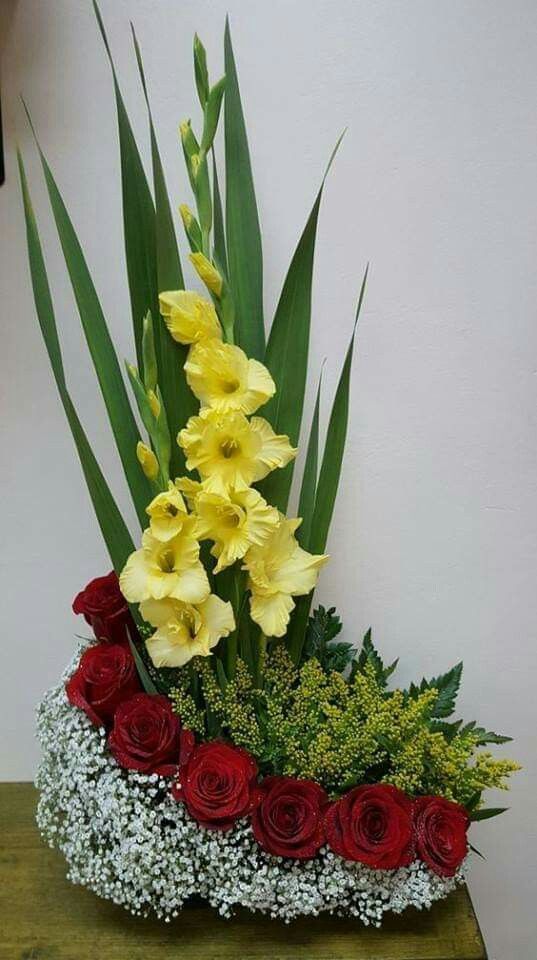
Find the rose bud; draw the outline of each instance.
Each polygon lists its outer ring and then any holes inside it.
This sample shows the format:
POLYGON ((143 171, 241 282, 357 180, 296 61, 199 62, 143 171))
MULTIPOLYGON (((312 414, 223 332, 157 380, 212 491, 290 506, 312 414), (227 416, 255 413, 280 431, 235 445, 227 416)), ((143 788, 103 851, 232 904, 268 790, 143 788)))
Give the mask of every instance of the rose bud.
POLYGON ((416 851, 418 856, 432 871, 441 876, 453 876, 464 859, 468 851, 467 832, 470 821, 466 810, 461 805, 440 797, 427 796, 418 798, 414 802, 414 821, 416 837, 416 851))
POLYGON ((124 644, 100 644, 89 648, 82 655, 77 669, 66 684, 66 693, 70 703, 84 710, 92 722, 98 726, 110 726, 116 709, 121 702, 140 690, 140 685, 134 661, 129 649, 124 644))
POLYGON ((413 840, 412 801, 396 787, 386 784, 357 786, 330 806, 325 819, 328 844, 334 852, 346 859, 363 863, 375 869, 393 869, 410 864, 414 857, 413 840))
POLYGON ((301 780, 284 776, 270 776, 265 778, 256 791, 257 803, 252 816, 252 825, 255 838, 262 848, 273 855, 303 859, 313 858, 325 841, 323 818, 328 801, 327 794, 319 784, 309 780, 301 780))
POLYGON ((176 774, 180 763, 185 762, 194 744, 194 737, 191 731, 183 730, 180 719, 174 711, 168 698, 164 696, 139 693, 120 704, 115 714, 113 727, 108 739, 108 746, 120 767, 145 773, 156 773, 162 776, 172 776, 176 774))
POLYGON ((117 574, 113 571, 107 575, 93 579, 75 598, 73 605, 74 614, 82 614, 87 622, 92 628, 97 639, 114 643, 128 643, 127 627, 135 629, 133 620, 126 600, 120 590, 117 574))
POLYGON ((172 788, 172 794, 178 801, 184 801, 191 816, 201 825, 208 828, 224 830, 230 829, 237 820, 248 815, 251 811, 254 803, 254 790, 257 773, 257 766, 252 756, 244 749, 219 741, 215 741, 202 744, 195 749, 187 763, 181 767, 178 780, 172 788))

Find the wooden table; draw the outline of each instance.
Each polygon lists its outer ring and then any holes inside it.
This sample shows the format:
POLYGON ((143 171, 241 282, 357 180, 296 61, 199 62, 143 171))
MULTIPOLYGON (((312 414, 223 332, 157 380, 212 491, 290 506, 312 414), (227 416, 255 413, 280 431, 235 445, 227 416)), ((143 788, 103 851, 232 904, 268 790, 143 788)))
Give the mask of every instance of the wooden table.
POLYGON ((468 893, 464 888, 423 914, 411 909, 402 916, 387 918, 381 931, 364 927, 359 923, 329 917, 299 920, 288 925, 243 912, 233 921, 223 921, 210 908, 186 908, 178 919, 170 924, 133 917, 123 910, 79 887, 72 886, 65 878, 65 865, 60 855, 45 846, 34 824, 36 793, 31 783, 0 784, 0 960, 173 960, 196 958, 203 960, 258 960, 263 957, 272 960, 416 960, 486 960, 486 952, 468 893))

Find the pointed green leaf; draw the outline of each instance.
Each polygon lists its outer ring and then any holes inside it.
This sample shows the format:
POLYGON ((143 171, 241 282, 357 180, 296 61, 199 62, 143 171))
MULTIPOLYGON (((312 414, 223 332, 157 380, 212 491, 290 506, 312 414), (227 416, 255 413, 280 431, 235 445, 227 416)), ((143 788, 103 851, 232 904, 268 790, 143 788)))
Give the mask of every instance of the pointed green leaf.
POLYGON ((410 697, 414 699, 427 690, 433 688, 438 691, 438 697, 434 705, 431 715, 434 718, 443 718, 448 717, 453 713, 462 675, 463 663, 459 662, 450 670, 444 674, 440 675, 429 680, 423 679, 419 685, 411 684, 409 691, 410 697))
POLYGON ((195 76, 196 86, 201 106, 204 108, 209 94, 209 82, 206 58, 206 51, 197 34, 195 34, 193 47, 195 76))
POLYGON ((321 370, 310 432, 303 473, 298 510, 298 516, 302 518, 302 523, 297 532, 297 538, 302 547, 307 550, 309 549, 312 522, 315 503, 315 494, 317 482, 318 466, 319 419, 322 372, 321 370))
MULTIPOLYGON (((158 291, 184 289, 184 282, 169 198, 149 101, 141 54, 134 29, 131 23, 135 50, 149 118, 155 202, 158 291)), ((158 313, 154 323, 159 382, 172 438, 184 427, 189 417, 197 412, 196 399, 187 384, 183 368, 188 352, 187 347, 173 340, 158 313)), ((174 442, 172 447, 171 476, 177 476, 185 471, 185 460, 183 450, 174 442)))
MULTIPOLYGON (((282 290, 268 339, 265 362, 276 384, 276 393, 263 409, 263 415, 270 423, 277 434, 288 435, 292 445, 296 446, 299 440, 307 375, 310 333, 312 280, 315 244, 319 211, 325 180, 342 138, 340 137, 332 154, 311 212, 292 259, 282 290)), ((287 508, 294 470, 294 460, 287 467, 272 472, 260 487, 266 500, 285 513, 287 508)))
POLYGON ((350 376, 356 327, 362 304, 367 280, 368 268, 366 268, 358 301, 354 329, 334 399, 328 427, 323 456, 316 493, 316 498, 310 542, 310 548, 313 553, 323 553, 325 548, 339 483, 347 431, 349 404, 350 376))
POLYGON ((52 211, 87 343, 101 390, 120 457, 138 517, 143 526, 146 520, 145 509, 151 497, 150 489, 136 458, 136 447, 140 436, 128 398, 116 353, 84 255, 68 212, 49 165, 36 136, 29 112, 25 107, 40 157, 52 211))
POLYGON ((510 808, 482 808, 475 811, 471 814, 471 821, 475 822, 492 818, 506 812, 510 808))
MULTIPOLYGON (((142 323, 148 309, 155 317, 159 317, 158 306, 156 240, 155 208, 132 129, 119 86, 110 48, 101 15, 97 3, 93 0, 95 13, 112 71, 117 111, 121 167, 124 231, 127 269, 138 367, 142 371, 142 323)), ((157 346, 157 358, 160 353, 157 346)))
POLYGON ((215 155, 213 150, 212 157, 213 187, 214 240, 214 259, 219 270, 226 278, 228 275, 228 268, 224 227, 222 206, 215 155))
POLYGON ((129 555, 134 549, 132 540, 90 446, 71 399, 66 383, 51 294, 36 221, 32 205, 22 158, 18 152, 18 160, 25 215, 29 263, 34 297, 39 323, 60 397, 70 426, 99 525, 115 570, 119 575, 129 555))
POLYGON ((265 349, 265 339, 263 315, 263 275, 261 235, 246 131, 230 34, 229 21, 226 19, 225 38, 225 66, 226 82, 224 110, 226 171, 226 233, 230 283, 236 306, 236 341, 250 357, 263 360, 265 349))

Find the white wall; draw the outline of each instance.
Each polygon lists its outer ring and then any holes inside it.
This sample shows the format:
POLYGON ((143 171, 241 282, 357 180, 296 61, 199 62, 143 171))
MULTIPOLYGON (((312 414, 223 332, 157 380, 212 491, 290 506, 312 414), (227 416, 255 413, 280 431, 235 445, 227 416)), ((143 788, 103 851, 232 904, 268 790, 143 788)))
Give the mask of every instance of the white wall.
MULTIPOLYGON (((333 561, 323 576, 320 599, 337 605, 354 639, 370 624, 387 657, 401 656, 401 680, 466 661, 460 712, 517 738, 510 751, 526 768, 515 780, 507 816, 474 828, 474 841, 488 859, 474 864, 472 890, 492 958, 529 960, 534 956, 536 839, 535 806, 537 559, 537 10, 532 0, 293 0, 184 0, 103 0, 102 6, 134 126, 146 146, 145 119, 127 25, 132 17, 139 33, 170 187, 176 200, 190 199, 175 132, 180 118, 197 113, 189 52, 195 29, 207 45, 213 76, 222 72, 221 40, 225 11, 229 8, 252 151, 264 237, 267 315, 272 313, 287 264, 335 140, 345 125, 349 130, 327 185, 321 218, 315 280, 312 382, 325 355, 327 394, 331 394, 352 324, 353 306, 366 259, 373 266, 353 374, 352 416, 345 469, 330 542, 333 561)), ((33 708, 43 690, 55 681, 82 626, 69 611, 77 589, 109 568, 38 332, 29 282, 14 153, 16 139, 24 150, 47 252, 69 378, 85 425, 123 507, 127 500, 64 269, 18 94, 24 93, 83 242, 120 355, 132 357, 122 243, 115 115, 110 76, 89 0, 2 0, 2 83, 8 180, 0 190, 2 340, 2 604, 4 664, 0 674, 3 746, 0 777, 31 778, 39 752, 33 738, 33 708)))

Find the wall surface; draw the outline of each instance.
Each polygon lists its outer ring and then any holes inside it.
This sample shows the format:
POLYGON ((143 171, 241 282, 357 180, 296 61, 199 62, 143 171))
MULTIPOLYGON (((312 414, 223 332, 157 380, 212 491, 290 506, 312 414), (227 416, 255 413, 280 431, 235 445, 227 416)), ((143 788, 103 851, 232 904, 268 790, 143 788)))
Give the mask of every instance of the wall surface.
MULTIPOLYGON (((177 123, 188 114, 198 121, 189 47, 195 29, 205 40, 214 77, 221 73, 224 14, 229 10, 249 132, 264 237, 266 315, 272 315, 282 279, 334 143, 344 126, 349 128, 327 184, 321 216, 314 288, 311 384, 325 356, 327 404, 351 330, 355 300, 365 262, 373 264, 353 375, 352 412, 346 462, 329 545, 334 560, 323 574, 319 599, 336 605, 347 624, 346 637, 357 640, 368 625, 388 658, 401 655, 401 681, 466 662, 460 713, 515 737, 511 750, 526 768, 515 778, 508 815, 474 828, 474 841, 488 860, 474 862, 472 889, 492 959, 529 960, 535 956, 537 566, 537 11, 533 0, 248 0, 101 0, 129 111, 147 159, 147 130, 128 26, 133 19, 141 44, 169 185, 177 202, 190 198, 177 139, 177 123)), ((81 237, 120 356, 132 357, 122 239, 118 150, 111 79, 89 0, 1 0, 2 88, 8 177, 0 192, 0 245, 2 441, 2 669, 0 673, 2 728, 1 778, 31 778, 39 755, 33 735, 33 707, 45 688, 56 681, 83 626, 70 612, 71 598, 87 580, 109 567, 62 413, 34 314, 14 157, 15 142, 23 148, 46 249, 69 380, 82 419, 122 507, 132 519, 52 223, 31 138, 17 97, 23 92, 81 237)))

